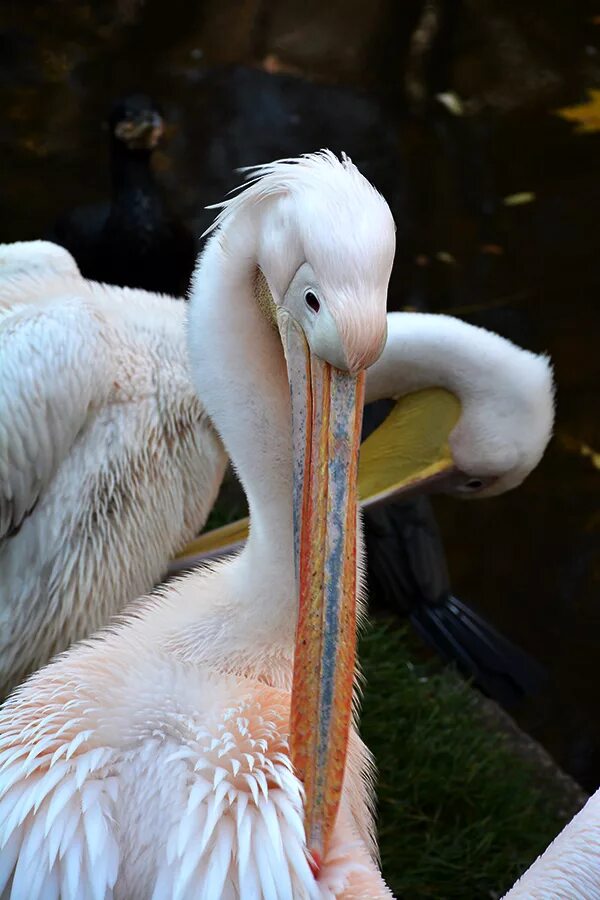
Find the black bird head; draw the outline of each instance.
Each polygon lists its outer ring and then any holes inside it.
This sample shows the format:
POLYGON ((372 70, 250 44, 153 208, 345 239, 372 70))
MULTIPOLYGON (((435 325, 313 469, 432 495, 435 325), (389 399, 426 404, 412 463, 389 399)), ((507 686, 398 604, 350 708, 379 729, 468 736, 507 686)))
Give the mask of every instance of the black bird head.
POLYGON ((124 145, 128 150, 151 152, 158 144, 164 132, 164 124, 162 116, 156 105, 149 97, 142 94, 132 94, 116 102, 111 111, 109 118, 109 127, 112 139, 124 145))

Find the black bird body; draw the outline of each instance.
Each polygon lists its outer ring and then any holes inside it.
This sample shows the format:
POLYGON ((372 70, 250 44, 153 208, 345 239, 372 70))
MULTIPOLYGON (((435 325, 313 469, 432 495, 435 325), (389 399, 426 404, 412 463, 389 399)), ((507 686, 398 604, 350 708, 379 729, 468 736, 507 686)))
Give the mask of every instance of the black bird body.
POLYGON ((116 105, 110 118, 110 155, 112 194, 110 202, 77 208, 57 222, 50 237, 71 252, 85 277, 103 282, 181 296, 186 292, 197 254, 196 243, 190 231, 170 213, 152 171, 151 155, 162 133, 162 119, 149 99, 138 95, 127 98, 116 105))
MULTIPOLYGON (((452 593, 442 540, 430 501, 424 495, 404 502, 397 501, 368 508, 364 511, 364 531, 366 547, 369 605, 376 610, 408 617, 420 637, 447 662, 451 662, 484 693, 508 707, 539 689, 544 680, 544 671, 534 660, 504 637, 487 621, 452 593)), ((363 423, 363 440, 384 420, 392 402, 382 401, 365 407, 363 423)))

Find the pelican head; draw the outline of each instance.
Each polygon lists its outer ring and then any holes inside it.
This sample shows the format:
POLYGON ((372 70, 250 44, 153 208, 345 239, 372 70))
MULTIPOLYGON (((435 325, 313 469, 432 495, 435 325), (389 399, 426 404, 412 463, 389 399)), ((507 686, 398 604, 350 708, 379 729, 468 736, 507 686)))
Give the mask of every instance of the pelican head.
MULTIPOLYGON (((388 283, 395 249, 395 228, 388 205, 349 160, 324 151, 294 160, 284 160, 250 170, 250 185, 223 205, 213 227, 220 228, 215 237, 226 260, 248 260, 245 283, 250 280, 263 323, 268 322, 279 334, 287 368, 291 402, 293 475, 292 483, 294 559, 298 612, 291 715, 291 747, 293 763, 306 788, 305 820, 308 845, 316 862, 325 854, 341 791, 352 704, 355 659, 357 476, 365 369, 379 357, 387 339, 386 307, 388 283)), ((243 310, 228 326, 241 331, 243 310)), ((195 277, 196 291, 203 268, 202 261, 195 277)))
POLYGON ((392 398, 396 401, 386 420, 363 442, 359 473, 362 501, 373 504, 416 491, 445 492, 464 498, 494 496, 518 486, 538 464, 551 437, 554 418, 554 393, 552 369, 548 358, 520 348, 503 337, 446 315, 391 313, 388 317, 388 345, 368 373, 367 399, 392 398))
POLYGON ((357 372, 372 364, 379 356, 385 343, 387 331, 386 310, 388 285, 395 251, 395 225, 387 203, 344 154, 341 160, 327 150, 296 159, 280 161, 247 169, 250 182, 241 193, 216 207, 222 210, 208 232, 224 224, 243 210, 256 213, 256 217, 248 216, 245 225, 253 231, 252 242, 256 242, 257 279, 256 296, 267 317, 276 324, 279 311, 285 311, 303 331, 312 353, 342 371, 357 372), (262 214, 268 200, 268 217, 262 214), (259 215, 263 227, 255 227, 259 215))
POLYGON ((449 437, 449 444, 456 472, 450 482, 449 491, 463 497, 489 497, 503 493, 520 485, 540 462, 552 433, 554 418, 554 391, 552 369, 549 359, 518 347, 503 338, 478 329, 480 348, 488 359, 478 378, 477 389, 464 393, 463 414, 449 437), (487 402, 480 402, 483 394, 487 402), (490 367, 489 359, 495 359, 490 367))

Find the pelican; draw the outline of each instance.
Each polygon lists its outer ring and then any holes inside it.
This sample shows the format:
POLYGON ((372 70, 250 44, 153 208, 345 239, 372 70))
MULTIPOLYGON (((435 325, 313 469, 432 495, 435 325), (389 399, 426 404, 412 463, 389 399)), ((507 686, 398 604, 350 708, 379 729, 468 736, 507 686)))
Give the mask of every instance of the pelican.
MULTIPOLYGON (((251 525, 246 546, 235 556, 183 577, 130 608, 123 620, 68 651, 21 685, 0 711, 0 897, 160 900, 195 898, 390 898, 377 867, 372 827, 369 754, 351 727, 357 590, 361 545, 357 534, 356 487, 364 370, 372 365, 366 391, 374 399, 390 389, 390 359, 386 355, 386 294, 394 251, 394 226, 387 204, 349 161, 323 152, 258 168, 246 189, 223 205, 194 276, 188 329, 193 378, 200 397, 236 467, 248 497, 251 525)), ((529 354, 515 378, 519 389, 500 409, 501 448, 493 453, 493 412, 476 414, 482 402, 475 389, 462 395, 464 412, 450 437, 454 462, 425 465, 423 478, 472 479, 461 472, 465 445, 477 440, 484 456, 478 489, 491 493, 516 485, 539 459, 553 421, 548 363, 529 354), (525 434, 511 433, 526 422, 525 434)), ((448 352, 457 393, 464 378, 459 349, 441 347, 434 328, 427 336, 440 356, 433 383, 444 370, 443 355, 448 352)), ((417 371, 427 368, 408 329, 399 342, 417 371)), ((406 392, 431 383, 424 374, 404 375, 406 392)), ((406 462, 397 467, 395 484, 407 481, 406 462)), ((495 396, 499 370, 485 385, 495 396)))
POLYGON ((100 285, 83 279, 68 252, 45 241, 0 246, 0 513, 0 696, 4 696, 27 675, 74 642, 98 629, 129 602, 152 589, 165 573, 170 557, 201 529, 218 491, 226 463, 225 452, 191 384, 184 331, 185 303, 166 296, 100 285))
POLYGON ((249 545, 236 559, 186 580, 138 609, 125 624, 75 648, 36 675, 9 700, 0 713, 2 889, 13 897, 79 897, 260 896, 280 892, 289 897, 332 895, 349 880, 374 879, 379 896, 387 894, 357 829, 368 810, 346 808, 335 821, 343 777, 354 671, 352 645, 356 568, 356 511, 353 501, 364 370, 380 353, 386 337, 386 292, 394 251, 394 225, 387 205, 351 164, 326 154, 261 169, 259 179, 224 208, 196 273, 189 327, 195 382, 245 484, 254 521, 249 545), (321 667, 319 634, 311 634, 310 606, 321 599, 324 571, 329 577, 325 603, 340 625, 326 636, 328 673, 334 698, 322 697, 301 665, 294 687, 295 764, 307 788, 303 805, 301 781, 292 773, 288 745, 289 697, 297 600, 294 557, 297 565, 301 615, 299 646, 311 647, 311 666, 321 667), (303 817, 305 809, 311 862, 321 875, 317 883, 305 852, 303 817), (271 290, 253 298, 258 266, 271 290), (283 345, 286 350, 294 418, 293 437, 283 345), (290 488, 296 459, 295 489, 290 488))

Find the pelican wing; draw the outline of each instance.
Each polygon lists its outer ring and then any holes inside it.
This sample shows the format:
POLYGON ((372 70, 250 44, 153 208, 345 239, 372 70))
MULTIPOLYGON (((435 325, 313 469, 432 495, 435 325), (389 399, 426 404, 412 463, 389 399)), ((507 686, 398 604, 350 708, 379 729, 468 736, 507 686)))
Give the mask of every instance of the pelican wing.
POLYGON ((111 387, 109 362, 111 350, 105 334, 106 322, 77 296, 63 297, 45 306, 18 304, 0 312, 0 541, 14 534, 34 507, 96 407, 105 401, 111 387))

